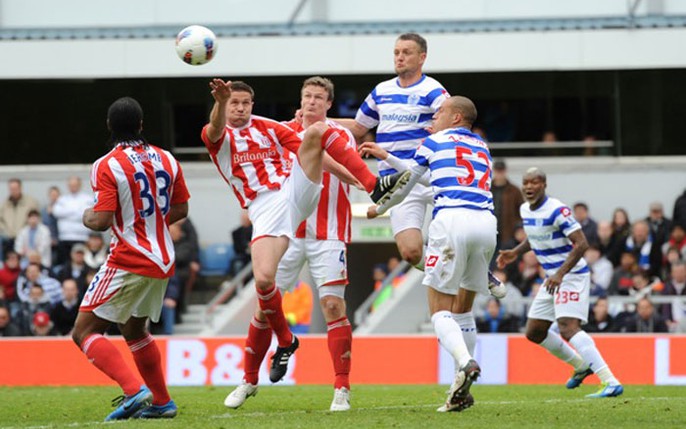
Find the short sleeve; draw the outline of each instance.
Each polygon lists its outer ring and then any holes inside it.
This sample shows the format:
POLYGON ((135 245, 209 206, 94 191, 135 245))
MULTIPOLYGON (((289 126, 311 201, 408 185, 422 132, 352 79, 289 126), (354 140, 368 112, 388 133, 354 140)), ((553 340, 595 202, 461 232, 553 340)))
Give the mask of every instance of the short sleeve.
POLYGON ((212 155, 216 155, 221 148, 226 138, 227 132, 226 128, 224 128, 223 132, 219 140, 213 142, 209 138, 207 134, 207 130, 210 124, 206 124, 203 128, 201 132, 201 138, 204 144, 208 150, 212 155))
POLYGON ((173 187, 172 193, 171 204, 173 205, 178 204, 182 204, 186 202, 190 199, 190 194, 187 187, 182 169, 180 164, 177 160, 177 166, 178 170, 173 187))
POLYGON ((574 232, 581 229, 581 225, 575 219, 570 208, 566 206, 561 206, 555 210, 554 214, 555 218, 554 223, 563 233, 566 236, 568 236, 574 232))
POLYGON ((379 124, 379 118, 378 107, 375 100, 376 89, 366 97, 366 98, 358 110, 355 119, 356 122, 368 129, 371 129, 375 127, 379 124))
POLYGON ((92 175, 94 179, 91 183, 94 195, 94 205, 93 210, 97 212, 100 211, 116 211, 118 204, 118 188, 116 180, 105 162, 97 163, 94 168, 95 170, 92 175))

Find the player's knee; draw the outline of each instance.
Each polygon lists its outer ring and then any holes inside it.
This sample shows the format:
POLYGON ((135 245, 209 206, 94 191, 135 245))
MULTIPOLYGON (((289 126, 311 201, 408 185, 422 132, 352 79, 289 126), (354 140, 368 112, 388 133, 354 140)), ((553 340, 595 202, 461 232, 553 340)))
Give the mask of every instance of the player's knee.
POLYGON ((307 140, 308 141, 312 140, 313 141, 320 141, 328 126, 323 122, 320 121, 315 123, 308 127, 303 137, 303 141, 307 140))
POLYGON ((560 335, 565 341, 569 341, 574 335, 580 331, 580 327, 579 324, 571 323, 558 323, 559 331, 560 331, 560 335))
POLYGON ((80 348, 81 346, 82 338, 83 340, 81 332, 74 329, 72 332, 71 337, 74 343, 80 348))
POLYGON ((343 317, 345 311, 345 307, 343 299, 338 297, 332 296, 324 296, 321 300, 321 304, 322 310, 325 315, 329 320, 338 318, 343 317))
POLYGON ((255 272, 254 278, 255 280, 255 287, 259 290, 269 290, 275 284, 275 280, 274 276, 266 273, 259 272, 255 272))

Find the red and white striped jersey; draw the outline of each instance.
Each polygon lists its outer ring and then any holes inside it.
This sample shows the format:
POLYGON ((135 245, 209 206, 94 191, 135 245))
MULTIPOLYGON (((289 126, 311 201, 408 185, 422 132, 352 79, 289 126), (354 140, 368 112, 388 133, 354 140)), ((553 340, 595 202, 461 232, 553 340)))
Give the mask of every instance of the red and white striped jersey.
POLYGON ((173 243, 168 229, 168 215, 170 206, 187 202, 190 197, 180 164, 169 152, 149 144, 119 144, 107 154, 96 161, 93 165, 91 173, 91 184, 95 197, 94 211, 114 211, 114 219, 112 227, 113 237, 106 265, 144 276, 156 278, 167 278, 172 276, 174 271, 175 255, 173 243))
POLYGON ((243 208, 247 208, 257 195, 266 191, 281 189, 283 183, 290 173, 284 162, 284 149, 297 153, 301 140, 292 129, 276 121, 266 118, 253 115, 245 126, 238 128, 233 128, 227 125, 220 139, 216 142, 210 141, 207 135, 207 125, 203 128, 201 137, 209 152, 211 158, 224 180, 230 185, 243 208))
MULTIPOLYGON (((350 186, 341 182, 334 174, 324 171, 322 177, 322 183, 323 187, 317 208, 314 213, 301 223, 296 231, 295 238, 306 238, 320 240, 337 240, 349 243, 351 239, 351 209, 349 196, 350 186)), ((346 139, 346 143, 354 149, 356 145, 355 140, 350 131, 333 121, 327 119, 327 125, 342 131, 339 138, 346 139)), ((285 123, 297 132, 302 137, 304 130, 301 123, 294 121, 285 123)))

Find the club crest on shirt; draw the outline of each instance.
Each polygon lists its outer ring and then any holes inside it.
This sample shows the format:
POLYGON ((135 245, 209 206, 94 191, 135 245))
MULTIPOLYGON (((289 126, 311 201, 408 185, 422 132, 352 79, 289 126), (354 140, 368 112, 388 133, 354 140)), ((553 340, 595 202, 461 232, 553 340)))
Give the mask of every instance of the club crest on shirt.
POLYGON ((571 216, 571 210, 567 207, 563 207, 561 210, 561 214, 565 217, 567 217, 571 216))
POLYGON ((543 225, 544 220, 542 219, 535 219, 535 225, 538 227, 544 226, 543 225))
POLYGON ((416 94, 411 94, 408 96, 407 103, 410 105, 418 105, 420 100, 420 96, 416 94))

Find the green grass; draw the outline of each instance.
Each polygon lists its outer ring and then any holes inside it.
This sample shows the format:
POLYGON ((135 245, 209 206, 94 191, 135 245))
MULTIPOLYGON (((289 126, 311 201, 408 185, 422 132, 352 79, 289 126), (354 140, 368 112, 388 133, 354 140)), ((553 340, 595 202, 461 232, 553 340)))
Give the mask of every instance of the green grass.
MULTIPOLYGON (((438 413, 434 411, 444 400, 445 387, 432 385, 406 386, 353 386, 353 410, 346 413, 331 413, 327 411, 332 397, 332 387, 325 386, 264 387, 239 410, 227 410, 222 403, 231 387, 171 387, 171 393, 180 408, 179 417, 170 421, 132 421, 108 423, 106 427, 182 428, 350 428, 431 428, 438 427, 489 428, 505 427, 510 428, 624 428, 631 427, 682 428, 686 426, 686 389, 682 387, 627 386, 624 396, 607 399, 585 399, 584 395, 593 392, 598 386, 584 386, 569 392, 562 386, 473 386, 472 392, 476 400, 475 407, 460 413, 438 413)), ((115 387, 53 387, 19 388, 0 387, 0 427, 90 427, 103 425, 102 420, 111 410, 109 401, 120 393, 115 387)))

